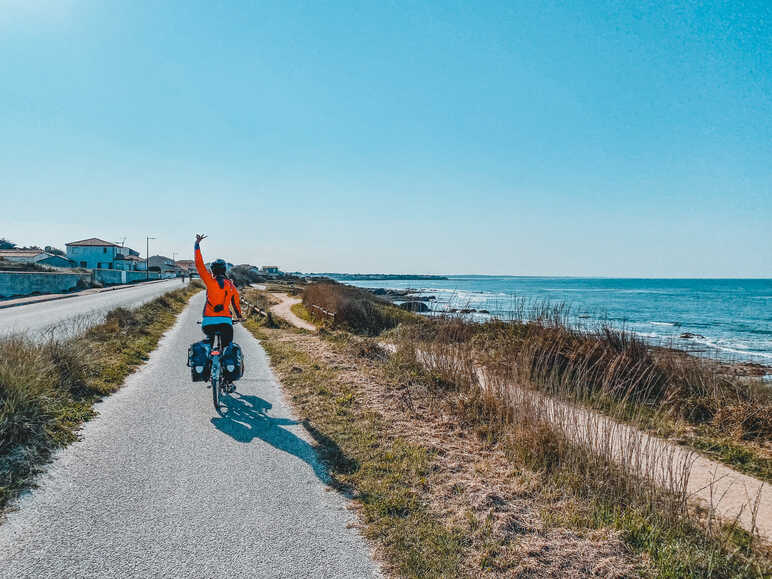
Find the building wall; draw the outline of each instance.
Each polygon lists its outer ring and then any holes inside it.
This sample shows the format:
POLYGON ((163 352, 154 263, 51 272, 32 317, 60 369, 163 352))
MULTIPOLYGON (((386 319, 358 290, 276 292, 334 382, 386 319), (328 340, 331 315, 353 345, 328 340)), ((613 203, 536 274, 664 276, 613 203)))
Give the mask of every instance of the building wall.
POLYGON ((77 267, 83 267, 91 269, 112 269, 116 253, 119 248, 106 246, 102 247, 96 246, 67 246, 67 256, 74 261, 77 267))
POLYGON ((91 281, 91 275, 87 273, 80 274, 74 273, 23 272, 0 272, 0 297, 23 296, 38 293, 42 294, 49 293, 60 293, 74 289, 79 286, 88 287, 91 281))
POLYGON ((106 285, 114 285, 127 283, 127 272, 125 271, 113 269, 96 269, 92 272, 95 280, 106 285))
POLYGON ((127 276, 127 283, 137 282, 140 281, 144 281, 147 279, 153 280, 174 278, 176 274, 172 273, 164 273, 160 274, 157 272, 149 271, 149 279, 147 276, 147 272, 143 271, 128 271, 130 272, 125 272, 127 276))
MULTIPOLYGON (((30 272, 0 272, 0 297, 6 298, 16 296, 23 296, 35 294, 60 293, 91 286, 94 279, 105 285, 113 285, 144 281, 148 279, 145 272, 101 269, 86 273, 30 272)), ((156 272, 150 272, 149 279, 153 280, 173 278, 175 274, 160 274, 156 272)))

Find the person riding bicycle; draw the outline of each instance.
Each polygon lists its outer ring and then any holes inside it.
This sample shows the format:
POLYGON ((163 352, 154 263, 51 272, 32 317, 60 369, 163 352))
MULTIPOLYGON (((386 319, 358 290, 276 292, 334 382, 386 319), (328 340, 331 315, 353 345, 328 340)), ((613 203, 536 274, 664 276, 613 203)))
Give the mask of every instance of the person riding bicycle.
POLYGON ((233 341, 233 321, 231 315, 231 305, 239 318, 242 318, 239 293, 234 284, 226 277, 226 262, 220 258, 211 263, 211 273, 206 267, 200 249, 200 242, 208 236, 197 233, 194 248, 194 259, 196 268, 201 279, 206 287, 206 298, 201 325, 204 332, 212 343, 216 332, 220 332, 223 348, 233 341))

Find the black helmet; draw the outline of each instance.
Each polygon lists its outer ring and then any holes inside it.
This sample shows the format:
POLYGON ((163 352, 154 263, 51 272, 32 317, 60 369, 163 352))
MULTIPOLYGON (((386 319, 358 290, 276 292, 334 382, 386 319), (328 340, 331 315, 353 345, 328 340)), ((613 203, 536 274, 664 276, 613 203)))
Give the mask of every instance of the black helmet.
POLYGON ((222 276, 226 275, 227 265, 224 259, 217 259, 211 263, 210 267, 213 275, 218 276, 222 276))

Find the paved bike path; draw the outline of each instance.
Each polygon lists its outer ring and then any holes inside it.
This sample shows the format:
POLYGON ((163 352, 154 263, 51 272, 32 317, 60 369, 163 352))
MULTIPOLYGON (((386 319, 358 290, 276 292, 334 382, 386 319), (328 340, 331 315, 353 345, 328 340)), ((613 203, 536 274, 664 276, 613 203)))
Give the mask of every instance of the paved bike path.
POLYGON ((231 404, 231 418, 219 418, 213 410, 210 389, 190 382, 185 360, 188 345, 202 336, 196 322, 204 297, 199 293, 164 338, 146 366, 129 378, 123 389, 97 406, 101 415, 86 425, 82 440, 64 450, 40 481, 40 487, 26 496, 0 527, 0 577, 298 577, 366 577, 378 574, 365 542, 352 527, 354 519, 343 498, 324 484, 324 473, 301 425, 295 423, 258 342, 238 325, 234 337, 244 348, 247 369, 231 404))

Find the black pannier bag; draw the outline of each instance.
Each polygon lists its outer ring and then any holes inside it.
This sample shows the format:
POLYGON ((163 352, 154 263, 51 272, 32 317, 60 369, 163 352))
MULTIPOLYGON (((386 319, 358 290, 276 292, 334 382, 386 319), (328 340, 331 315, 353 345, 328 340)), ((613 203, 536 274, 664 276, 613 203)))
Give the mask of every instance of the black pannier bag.
POLYGON ((227 381, 232 382, 242 378, 244 371, 244 366, 242 350, 239 345, 233 342, 225 348, 222 357, 222 366, 225 377, 227 381))
POLYGON ((209 379, 211 366, 209 357, 210 347, 208 340, 203 340, 190 345, 188 352, 188 361, 187 365, 191 368, 191 375, 193 382, 207 381, 209 379))

